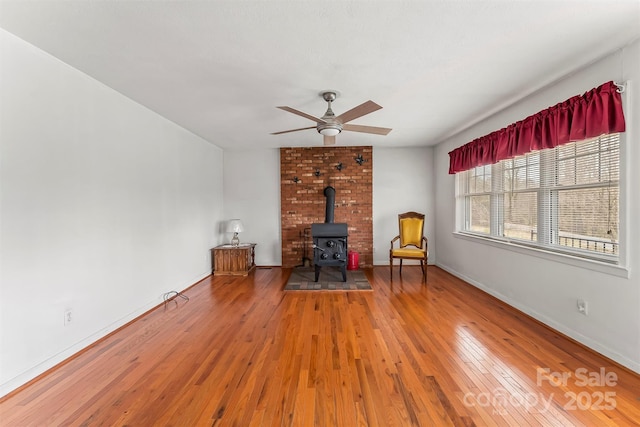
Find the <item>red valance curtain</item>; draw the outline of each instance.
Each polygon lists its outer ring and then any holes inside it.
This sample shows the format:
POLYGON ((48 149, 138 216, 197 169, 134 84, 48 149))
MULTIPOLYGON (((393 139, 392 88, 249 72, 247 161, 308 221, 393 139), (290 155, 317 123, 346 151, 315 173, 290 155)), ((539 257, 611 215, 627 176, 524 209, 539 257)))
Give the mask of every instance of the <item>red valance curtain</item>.
POLYGON ((449 173, 453 174, 483 165, 491 164, 536 150, 551 148, 571 142, 611 133, 624 132, 625 126, 621 97, 614 82, 610 81, 579 96, 575 96, 565 101, 492 133, 474 140, 450 152, 450 164, 449 173))

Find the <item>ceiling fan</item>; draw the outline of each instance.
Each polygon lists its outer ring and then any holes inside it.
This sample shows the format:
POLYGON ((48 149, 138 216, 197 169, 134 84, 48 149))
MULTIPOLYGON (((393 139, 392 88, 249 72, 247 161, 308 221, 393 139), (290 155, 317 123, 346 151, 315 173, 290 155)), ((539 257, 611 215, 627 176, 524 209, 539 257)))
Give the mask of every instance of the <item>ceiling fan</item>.
POLYGON ((383 108, 381 106, 372 101, 367 101, 338 116, 335 115, 331 108, 331 103, 337 98, 338 94, 336 91, 324 91, 319 94, 328 104, 327 112, 320 118, 318 118, 287 106, 279 106, 278 108, 306 118, 316 122, 316 126, 307 127, 272 133, 274 135, 310 129, 316 129, 324 138, 324 145, 334 145, 336 135, 343 131, 351 131, 382 135, 386 135, 393 129, 378 127, 348 124, 348 122, 383 108))

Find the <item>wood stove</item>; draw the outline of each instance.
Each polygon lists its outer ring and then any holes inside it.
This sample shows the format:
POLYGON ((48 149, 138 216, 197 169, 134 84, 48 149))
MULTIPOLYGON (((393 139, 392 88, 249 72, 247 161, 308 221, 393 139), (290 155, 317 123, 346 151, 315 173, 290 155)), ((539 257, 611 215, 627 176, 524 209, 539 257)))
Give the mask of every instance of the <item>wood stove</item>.
POLYGON ((335 188, 329 186, 325 188, 324 193, 326 200, 325 223, 315 223, 311 225, 311 233, 313 241, 314 255, 315 281, 318 282, 320 271, 323 266, 332 266, 341 268, 343 282, 346 282, 347 250, 348 227, 346 223, 334 223, 335 188))

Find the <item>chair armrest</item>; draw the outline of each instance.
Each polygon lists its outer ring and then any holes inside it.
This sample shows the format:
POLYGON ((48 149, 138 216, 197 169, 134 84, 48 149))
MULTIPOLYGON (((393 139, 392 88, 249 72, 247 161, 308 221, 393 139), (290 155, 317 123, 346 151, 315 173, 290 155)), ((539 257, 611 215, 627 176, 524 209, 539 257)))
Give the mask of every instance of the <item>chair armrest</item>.
POLYGON ((393 245, 395 241, 399 240, 400 239, 400 235, 398 235, 392 239, 391 242, 391 250, 392 250, 394 245, 393 245))

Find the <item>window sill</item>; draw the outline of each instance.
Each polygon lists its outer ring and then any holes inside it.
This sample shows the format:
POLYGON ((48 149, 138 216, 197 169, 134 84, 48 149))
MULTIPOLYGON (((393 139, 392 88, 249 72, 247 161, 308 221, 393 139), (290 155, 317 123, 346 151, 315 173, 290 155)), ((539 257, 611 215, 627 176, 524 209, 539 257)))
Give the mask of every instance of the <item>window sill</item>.
POLYGON ((597 260, 584 258, 567 254, 559 253, 517 244, 518 243, 503 241, 484 236, 462 232, 453 232, 454 237, 496 247, 527 255, 591 270, 629 279, 629 270, 622 266, 597 260))

